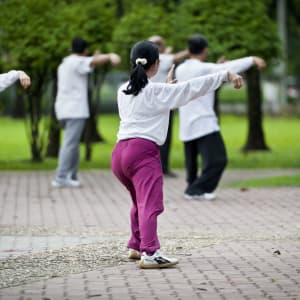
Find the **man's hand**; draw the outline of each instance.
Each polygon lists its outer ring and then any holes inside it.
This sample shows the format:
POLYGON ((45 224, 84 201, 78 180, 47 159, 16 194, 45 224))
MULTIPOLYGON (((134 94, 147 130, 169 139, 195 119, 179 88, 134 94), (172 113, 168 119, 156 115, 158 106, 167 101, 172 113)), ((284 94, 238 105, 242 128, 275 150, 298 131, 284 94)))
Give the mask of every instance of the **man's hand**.
POLYGON ((119 55, 114 53, 110 53, 109 55, 111 64, 114 66, 118 65, 119 63, 120 65, 121 59, 119 55))
POLYGON ((261 57, 254 56, 253 58, 254 62, 257 66, 259 70, 261 70, 265 68, 266 67, 266 63, 264 59, 260 58, 261 57))
POLYGON ((31 80, 29 76, 23 71, 18 71, 19 73, 19 78, 21 86, 25 89, 27 89, 31 84, 31 80))
POLYGON ((235 89, 238 89, 242 87, 244 83, 243 80, 242 76, 239 75, 231 72, 228 72, 228 79, 233 85, 235 89))
POLYGON ((167 48, 166 46, 164 53, 167 54, 171 54, 173 51, 173 47, 172 46, 168 46, 167 48))
POLYGON ((225 56, 220 56, 222 57, 219 57, 216 63, 219 64, 223 63, 227 61, 225 56))
POLYGON ((167 77, 165 82, 168 83, 173 84, 177 82, 177 80, 172 78, 174 77, 174 74, 175 64, 173 64, 169 72, 168 73, 167 77))

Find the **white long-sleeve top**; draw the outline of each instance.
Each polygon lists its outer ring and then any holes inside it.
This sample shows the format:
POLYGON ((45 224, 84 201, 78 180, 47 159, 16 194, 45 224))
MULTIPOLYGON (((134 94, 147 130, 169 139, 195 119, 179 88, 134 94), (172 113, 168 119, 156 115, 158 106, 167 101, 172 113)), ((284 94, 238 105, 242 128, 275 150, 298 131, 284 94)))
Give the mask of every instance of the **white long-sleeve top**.
POLYGON ((19 72, 14 70, 10 71, 8 73, 0 74, 0 92, 2 91, 14 83, 19 79, 19 72))
POLYGON ((167 133, 169 118, 169 114, 171 109, 177 108, 185 104, 217 89, 223 82, 227 81, 228 70, 200 77, 184 82, 176 84, 159 83, 149 82, 137 96, 131 95, 126 95, 123 91, 129 83, 123 84, 118 91, 118 105, 120 120, 120 125, 117 137, 118 141, 131 138, 144 138, 152 141, 161 146, 165 141, 167 133))
MULTIPOLYGON (((214 111, 215 92, 213 91, 203 96, 201 96, 195 101, 191 102, 186 105, 179 108, 179 139, 184 142, 193 140, 220 130, 218 123, 217 117, 214 111)), ((196 59, 189 59, 177 67, 175 74, 176 74, 176 78, 180 83, 196 77, 214 73, 226 69, 238 73, 245 71, 254 64, 253 57, 246 57, 219 64, 203 62, 196 59)))
POLYGON ((58 77, 58 88, 55 105, 55 111, 58 120, 80 118, 89 118, 88 95, 88 74, 94 70, 91 64, 93 57, 88 57, 72 54, 63 59, 62 63, 59 65, 57 73, 58 77))
POLYGON ((160 55, 159 53, 159 65, 157 73, 156 72, 155 76, 151 77, 151 81, 154 82, 165 82, 168 74, 174 62, 174 55, 170 54, 161 53, 160 55))

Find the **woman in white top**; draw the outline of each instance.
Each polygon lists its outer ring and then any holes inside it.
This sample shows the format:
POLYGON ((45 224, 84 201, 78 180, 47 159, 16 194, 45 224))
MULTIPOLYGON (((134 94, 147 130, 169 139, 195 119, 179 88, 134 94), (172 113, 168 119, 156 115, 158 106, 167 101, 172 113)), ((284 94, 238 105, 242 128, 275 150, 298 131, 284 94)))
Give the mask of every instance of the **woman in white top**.
POLYGON ((25 89, 29 87, 31 83, 30 78, 24 71, 20 71, 12 70, 7 73, 0 74, 0 92, 2 91, 14 83, 19 79, 20 81, 21 86, 25 89))
POLYGON ((129 191, 132 199, 131 220, 131 237, 128 243, 129 253, 129 258, 140 259, 140 268, 159 268, 172 266, 178 263, 177 259, 164 257, 159 251, 160 245, 157 235, 157 216, 163 212, 163 179, 160 159, 159 146, 164 143, 167 133, 170 110, 176 108, 218 88, 223 82, 228 80, 232 82, 236 88, 240 88, 242 84, 242 77, 233 73, 225 71, 193 79, 179 84, 161 83, 155 83, 148 80, 157 73, 159 62, 159 55, 157 47, 149 41, 143 41, 136 44, 131 51, 131 60, 132 68, 129 82, 121 86, 118 92, 118 106, 120 118, 120 125, 118 133, 118 141, 112 153, 112 170, 116 176, 129 191))

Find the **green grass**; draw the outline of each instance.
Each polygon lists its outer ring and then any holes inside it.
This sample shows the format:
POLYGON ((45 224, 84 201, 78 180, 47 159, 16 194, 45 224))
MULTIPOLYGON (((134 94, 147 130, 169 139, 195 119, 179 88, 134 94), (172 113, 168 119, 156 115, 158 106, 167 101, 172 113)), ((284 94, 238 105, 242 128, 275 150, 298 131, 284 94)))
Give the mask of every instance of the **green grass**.
POLYGON ((295 187, 300 187, 300 174, 298 175, 280 176, 263 178, 259 179, 253 179, 235 182, 228 185, 234 187, 244 188, 253 187, 288 187, 286 186, 295 187))
MULTIPOLYGON (((264 123, 265 134, 267 143, 271 148, 271 152, 260 151, 253 153, 245 154, 240 151, 246 140, 247 128, 247 122, 245 117, 231 116, 221 116, 221 126, 223 135, 227 148, 230 168, 300 168, 300 123, 298 118, 276 118, 266 117, 264 123)), ((46 159, 41 163, 34 163, 30 162, 30 148, 26 136, 25 123, 21 120, 15 120, 8 118, 0 118, 0 170, 19 169, 23 170, 40 169, 55 169, 56 165, 56 159, 46 159)), ((114 115, 101 115, 99 119, 99 128, 106 141, 105 143, 95 144, 93 147, 93 155, 91 163, 84 161, 84 145, 81 145, 81 168, 85 169, 94 168, 109 168, 110 164, 111 152, 116 140, 116 135, 118 128, 118 116, 114 115)), ((178 119, 176 115, 173 130, 173 141, 171 155, 171 164, 172 168, 184 168, 183 145, 178 139, 178 119)))
POLYGON ((219 97, 220 103, 227 104, 237 104, 241 103, 246 104, 247 94, 246 86, 245 86, 238 90, 234 89, 231 85, 225 85, 220 89, 219 93, 219 97))

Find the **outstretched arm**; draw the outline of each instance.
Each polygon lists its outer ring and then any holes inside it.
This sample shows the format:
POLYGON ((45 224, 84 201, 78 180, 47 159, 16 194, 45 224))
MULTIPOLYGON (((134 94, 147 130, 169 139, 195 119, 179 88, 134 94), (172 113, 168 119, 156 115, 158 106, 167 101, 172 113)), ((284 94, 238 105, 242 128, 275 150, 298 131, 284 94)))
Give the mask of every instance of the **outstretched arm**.
POLYGON ((30 77, 23 71, 17 71, 13 70, 9 72, 4 74, 0 74, 0 91, 4 91, 3 90, 11 85, 19 79, 22 87, 26 89, 31 84, 30 79, 30 77))
POLYGON ((251 57, 246 57, 229 61, 226 61, 222 63, 216 63, 218 64, 211 63, 207 63, 206 66, 208 70, 209 73, 220 72, 218 71, 229 69, 233 71, 234 72, 239 73, 245 71, 255 64, 260 70, 266 67, 266 63, 262 58, 255 56, 249 56, 251 57))
POLYGON ((115 66, 116 65, 118 65, 121 61, 121 60, 120 56, 114 53, 110 53, 106 54, 95 54, 92 59, 91 63, 90 63, 92 67, 96 66, 97 65, 101 65, 105 64, 110 63, 115 66))
POLYGON ((174 58, 173 61, 176 65, 177 64, 181 62, 186 59, 189 55, 189 54, 188 50, 185 50, 178 52, 174 54, 174 58))
POLYGON ((231 72, 227 71, 224 71, 216 73, 210 75, 202 76, 183 82, 176 84, 166 84, 156 83, 153 91, 154 95, 148 99, 157 99, 155 104, 161 108, 161 110, 177 108, 186 104, 189 102, 216 90, 223 82, 229 81, 233 83, 234 88, 240 88, 243 84, 243 80, 241 76, 231 72))

